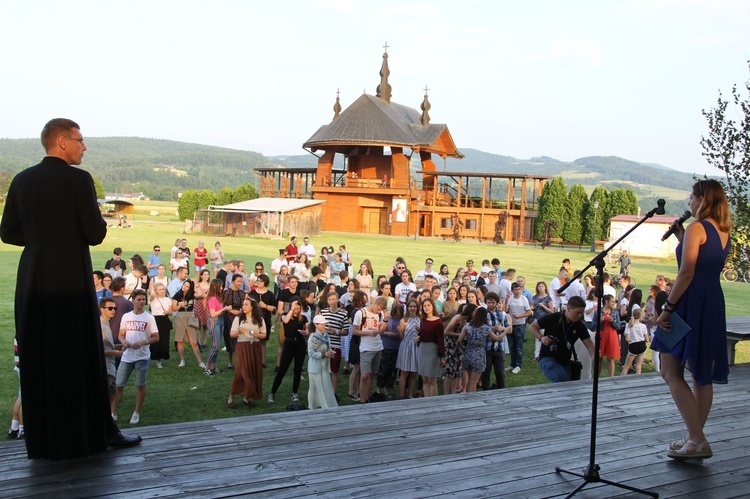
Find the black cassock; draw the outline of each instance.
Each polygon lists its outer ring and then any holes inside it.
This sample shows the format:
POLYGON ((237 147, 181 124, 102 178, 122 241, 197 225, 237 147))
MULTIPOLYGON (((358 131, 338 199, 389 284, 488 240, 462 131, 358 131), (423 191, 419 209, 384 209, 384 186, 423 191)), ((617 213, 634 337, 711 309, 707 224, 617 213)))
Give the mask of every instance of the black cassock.
POLYGON ((106 234, 107 228, 98 208, 93 181, 89 173, 69 165, 61 158, 45 157, 41 163, 17 174, 10 187, 0 229, 3 242, 25 247, 19 263, 15 300, 15 320, 19 349, 24 426, 28 457, 56 459, 85 457, 107 448, 107 441, 116 436, 118 429, 111 417, 100 323, 92 277, 92 267, 89 246, 101 244, 106 234))

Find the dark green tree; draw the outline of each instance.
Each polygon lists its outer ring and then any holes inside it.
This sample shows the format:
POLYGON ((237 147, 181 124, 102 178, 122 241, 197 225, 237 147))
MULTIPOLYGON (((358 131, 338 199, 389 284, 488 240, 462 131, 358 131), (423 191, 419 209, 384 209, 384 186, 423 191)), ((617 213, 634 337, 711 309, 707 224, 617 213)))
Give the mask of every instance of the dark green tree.
POLYGON ((232 200, 235 203, 248 200, 256 199, 258 196, 256 188, 251 184, 243 184, 236 188, 233 193, 232 200))
POLYGON ((562 177, 556 177, 546 184, 542 194, 539 198, 539 208, 538 217, 535 223, 535 239, 541 241, 545 238, 544 230, 545 226, 545 222, 557 222, 557 226, 552 228, 550 236, 560 238, 565 219, 565 205, 567 198, 567 191, 562 177))
POLYGON ((105 197, 105 189, 102 183, 97 176, 92 175, 94 185, 97 198, 100 199, 104 199, 105 197))
MULTIPOLYGON (((733 226, 732 239, 735 248, 746 247, 750 238, 750 200, 748 196, 750 189, 750 78, 744 84, 747 94, 743 96, 735 83, 731 89, 732 100, 724 100, 720 91, 716 107, 701 112, 708 122, 709 132, 707 136, 702 136, 700 142, 703 149, 703 155, 711 165, 725 173, 723 182, 728 200, 732 209, 733 226)), ((745 251, 736 251, 730 257, 736 265, 745 251)), ((746 62, 750 70, 750 61, 746 62)))
POLYGON ((217 205, 217 197, 215 192, 211 190, 201 190, 198 201, 198 208, 206 208, 212 205, 217 205))
POLYGON ((604 214, 606 223, 608 224, 610 219, 618 215, 638 215, 638 205, 634 193, 628 189, 617 188, 610 191, 604 214))
POLYGON ((180 220, 185 220, 192 219, 194 214, 195 210, 199 208, 200 194, 198 190, 185 190, 179 199, 178 204, 178 216, 180 220))
POLYGON ((219 191, 216 204, 222 206, 227 205, 233 203, 233 189, 225 187, 219 191))
POLYGON ((7 195, 8 190, 13 178, 12 174, 6 171, 0 171, 0 198, 4 199, 7 195))
POLYGON ((607 233, 603 219, 603 213, 609 197, 608 191, 603 186, 597 186, 589 197, 585 212, 584 221, 584 227, 585 241, 590 243, 593 234, 593 240, 607 240, 607 233))
POLYGON ((581 184, 574 184, 571 187, 566 199, 565 206, 565 217, 562 235, 563 240, 567 242, 576 243, 582 242, 583 234, 583 230, 584 210, 588 202, 588 198, 584 188, 581 184))

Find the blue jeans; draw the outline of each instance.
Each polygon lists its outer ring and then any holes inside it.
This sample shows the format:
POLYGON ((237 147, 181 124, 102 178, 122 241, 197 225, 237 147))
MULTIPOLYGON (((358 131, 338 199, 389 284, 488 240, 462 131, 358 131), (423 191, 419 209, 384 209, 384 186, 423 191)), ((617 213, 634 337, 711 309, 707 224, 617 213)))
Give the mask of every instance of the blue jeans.
POLYGON ((570 381, 571 375, 571 368, 569 362, 564 364, 552 357, 544 357, 539 360, 539 367, 543 374, 553 383, 570 381))
POLYGON ((509 346, 511 357, 511 367, 521 367, 523 359, 525 335, 526 333, 526 323, 518 325, 513 325, 511 335, 507 336, 509 342, 509 346))
POLYGON ((127 382, 134 369, 136 374, 135 379, 135 386, 137 387, 146 385, 146 374, 149 368, 150 363, 150 359, 145 359, 141 360, 138 360, 134 362, 120 362, 117 372, 116 379, 116 387, 123 387, 127 385, 127 382))
POLYGON ((207 366, 215 366, 218 356, 218 350, 223 337, 224 323, 224 319, 223 315, 215 318, 209 317, 208 322, 212 338, 212 347, 205 362, 207 366))

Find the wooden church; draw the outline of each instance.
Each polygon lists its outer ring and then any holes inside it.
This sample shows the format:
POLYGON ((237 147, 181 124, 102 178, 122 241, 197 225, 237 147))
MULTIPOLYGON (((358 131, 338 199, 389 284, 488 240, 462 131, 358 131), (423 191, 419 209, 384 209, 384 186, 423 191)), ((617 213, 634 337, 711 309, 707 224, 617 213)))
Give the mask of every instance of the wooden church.
POLYGON ((318 158, 317 169, 273 168, 255 169, 261 177, 261 197, 312 198, 325 201, 322 206, 321 230, 406 236, 468 237, 495 241, 514 240, 523 241, 532 239, 537 200, 548 177, 529 175, 438 171, 432 156, 462 158, 446 125, 430 123, 430 103, 426 92, 419 111, 392 101, 389 79, 388 55, 386 46, 376 95, 363 94, 343 111, 337 94, 332 121, 318 129, 302 146, 318 158), (337 154, 343 167, 333 168, 337 154))

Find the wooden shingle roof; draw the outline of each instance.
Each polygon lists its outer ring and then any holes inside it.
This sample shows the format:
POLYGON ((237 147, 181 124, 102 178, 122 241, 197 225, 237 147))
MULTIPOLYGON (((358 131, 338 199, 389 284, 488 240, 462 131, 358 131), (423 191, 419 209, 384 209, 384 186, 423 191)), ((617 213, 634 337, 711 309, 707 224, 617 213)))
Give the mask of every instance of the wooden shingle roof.
POLYGON ((329 124, 321 127, 304 143, 303 147, 316 150, 339 145, 375 145, 405 147, 413 149, 424 150, 454 157, 464 157, 455 147, 445 124, 432 124, 422 125, 421 120, 421 113, 415 109, 392 102, 389 103, 379 97, 363 94, 329 124), (445 141, 438 142, 443 134, 447 135, 449 147, 444 146, 445 141))

